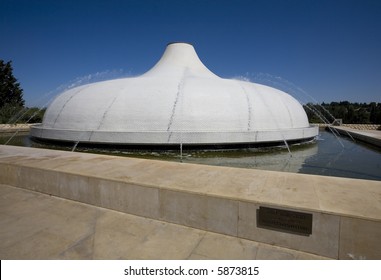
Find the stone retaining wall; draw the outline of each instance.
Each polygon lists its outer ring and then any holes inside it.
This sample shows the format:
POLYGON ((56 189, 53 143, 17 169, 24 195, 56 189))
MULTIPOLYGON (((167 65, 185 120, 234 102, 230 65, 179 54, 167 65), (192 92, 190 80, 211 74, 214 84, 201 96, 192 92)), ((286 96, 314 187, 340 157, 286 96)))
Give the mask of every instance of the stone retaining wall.
MULTIPOLYGON (((350 128, 360 130, 381 130, 381 124, 342 124, 341 126, 350 128)), ((311 124, 313 125, 317 125, 321 128, 325 128, 331 124, 324 124, 318 123, 320 124, 311 124)))
POLYGON ((33 124, 0 124, 0 132, 4 132, 21 131, 28 131, 30 130, 30 126, 35 125, 33 124))
POLYGON ((341 126, 355 129, 362 130, 381 130, 381 125, 379 124, 342 124, 341 126))

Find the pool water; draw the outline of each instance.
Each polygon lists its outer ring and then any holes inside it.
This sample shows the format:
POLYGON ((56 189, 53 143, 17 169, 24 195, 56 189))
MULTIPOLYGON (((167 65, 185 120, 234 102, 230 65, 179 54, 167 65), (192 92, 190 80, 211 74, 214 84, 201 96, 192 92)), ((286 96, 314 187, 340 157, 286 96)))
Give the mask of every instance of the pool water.
MULTIPOLYGON (((265 148, 210 150, 184 150, 180 154, 180 148, 168 151, 158 150, 135 150, 117 147, 97 148, 78 145, 75 149, 76 152, 87 152, 129 157, 133 157, 210 165, 280 171, 309 174, 344 177, 374 180, 381 180, 381 149, 358 142, 354 142, 348 138, 338 138, 331 133, 324 131, 320 131, 319 137, 314 141, 310 143, 290 146, 290 151, 284 146, 265 148)), ((14 136, 8 145, 55 149, 72 151, 73 147, 71 144, 66 146, 46 144, 35 142, 29 137, 27 133, 21 133, 14 136)), ((0 135, 0 144, 6 143, 9 139, 11 135, 0 135)))

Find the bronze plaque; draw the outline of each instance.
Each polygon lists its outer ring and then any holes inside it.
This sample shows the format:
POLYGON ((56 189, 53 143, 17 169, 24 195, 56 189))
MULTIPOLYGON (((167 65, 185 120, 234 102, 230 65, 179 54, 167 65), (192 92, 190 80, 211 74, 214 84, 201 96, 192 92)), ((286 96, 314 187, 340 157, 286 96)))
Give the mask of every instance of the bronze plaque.
POLYGON ((257 211, 257 227, 273 230, 279 231, 308 236, 308 235, 312 234, 312 214, 292 211, 280 209, 265 207, 260 207, 257 211))

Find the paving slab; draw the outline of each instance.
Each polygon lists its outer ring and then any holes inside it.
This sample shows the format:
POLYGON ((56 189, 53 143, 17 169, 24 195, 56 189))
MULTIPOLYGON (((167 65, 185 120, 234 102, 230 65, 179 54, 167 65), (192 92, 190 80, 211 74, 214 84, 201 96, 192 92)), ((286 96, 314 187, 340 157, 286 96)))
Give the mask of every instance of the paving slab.
POLYGON ((6 185, 0 183, 0 259, 106 259, 176 259, 180 260, 191 259, 302 259, 318 259, 322 260, 327 258, 316 255, 216 233, 141 217, 93 206, 6 185))

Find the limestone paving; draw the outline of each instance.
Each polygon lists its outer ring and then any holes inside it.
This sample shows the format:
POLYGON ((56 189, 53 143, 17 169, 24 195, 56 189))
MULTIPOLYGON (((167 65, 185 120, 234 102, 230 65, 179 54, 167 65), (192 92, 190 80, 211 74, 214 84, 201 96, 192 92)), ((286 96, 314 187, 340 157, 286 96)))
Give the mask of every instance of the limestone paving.
POLYGON ((326 259, 324 257, 234 237, 201 230, 137 216, 64 199, 6 185, 0 183, 0 260, 19 259, 130 259, 237 259, 326 259))

